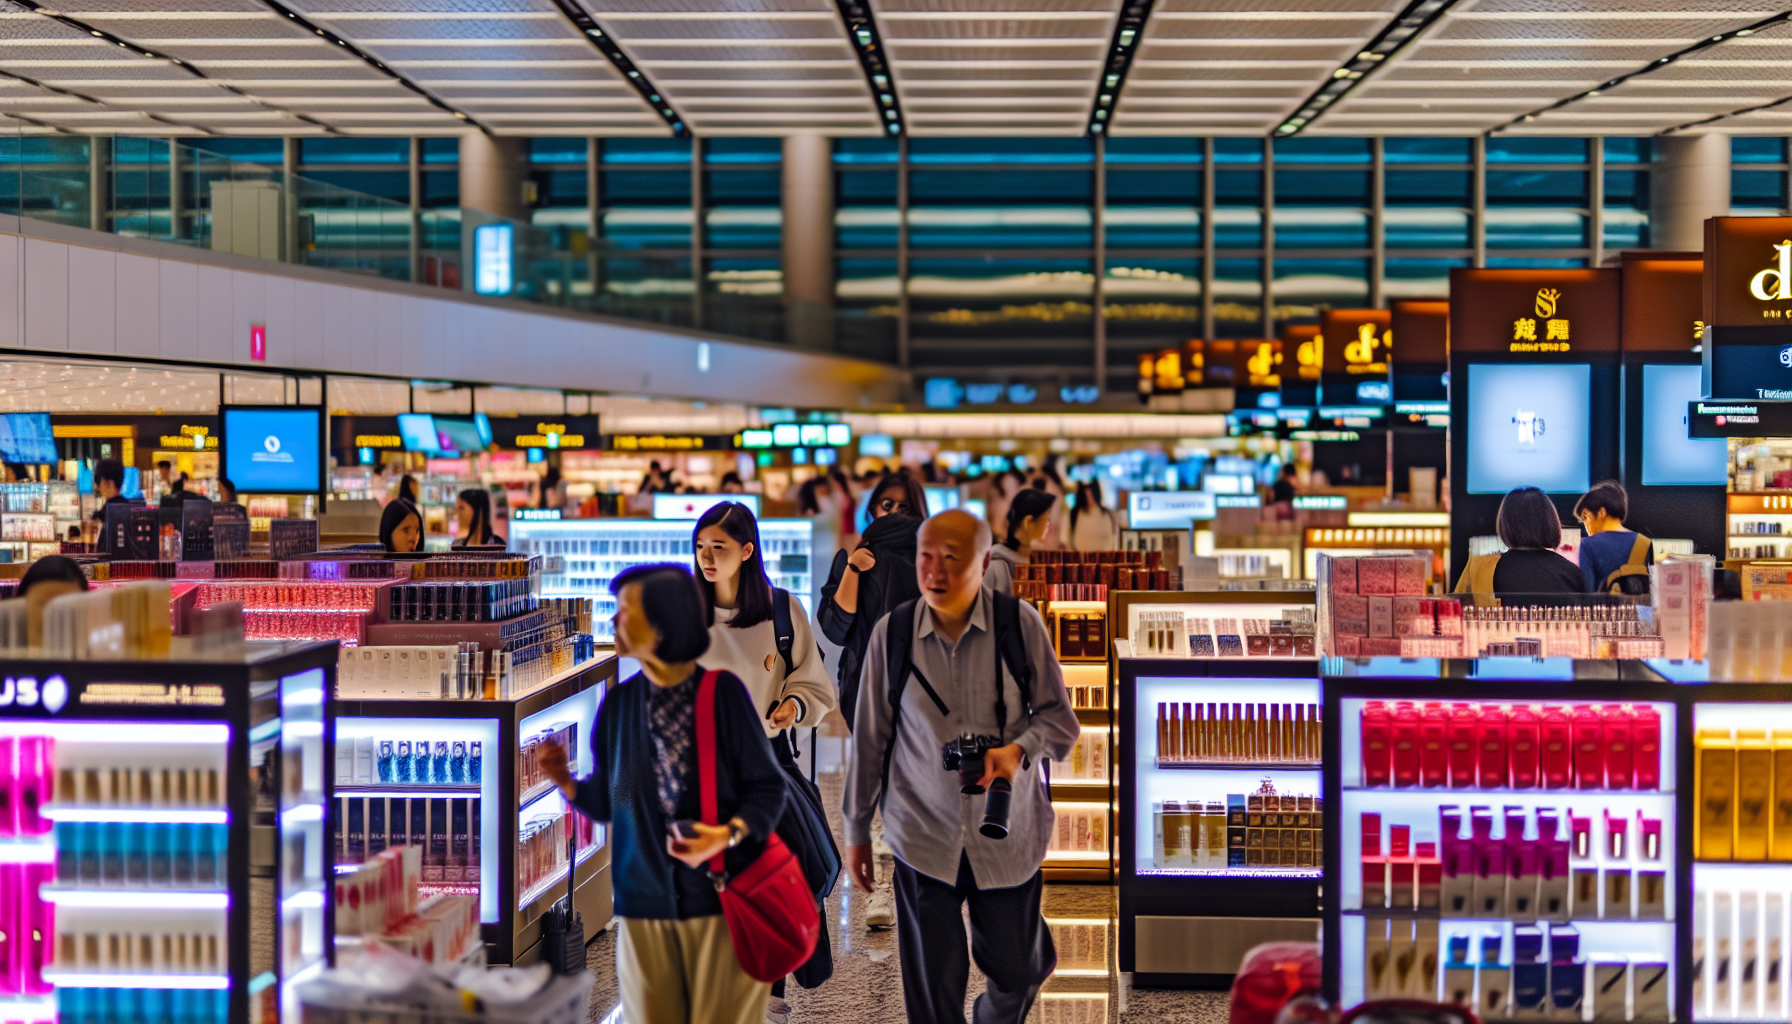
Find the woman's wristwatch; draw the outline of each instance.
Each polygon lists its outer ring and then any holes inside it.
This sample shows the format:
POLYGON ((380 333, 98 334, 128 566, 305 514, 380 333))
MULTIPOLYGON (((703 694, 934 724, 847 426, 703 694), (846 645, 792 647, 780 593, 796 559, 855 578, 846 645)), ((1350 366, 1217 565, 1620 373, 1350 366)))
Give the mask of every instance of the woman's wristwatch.
POLYGON ((727 848, 731 849, 735 847, 745 838, 748 833, 746 826, 737 819, 731 819, 727 824, 730 833, 727 848))

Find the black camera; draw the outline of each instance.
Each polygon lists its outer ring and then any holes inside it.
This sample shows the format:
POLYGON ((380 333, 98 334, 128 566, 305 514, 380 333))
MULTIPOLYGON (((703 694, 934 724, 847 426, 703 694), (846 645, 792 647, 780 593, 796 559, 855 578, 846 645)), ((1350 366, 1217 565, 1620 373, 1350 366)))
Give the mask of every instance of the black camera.
MULTIPOLYGON (((941 751, 944 770, 958 772, 962 793, 968 795, 985 793, 981 780, 985 772, 985 754, 990 750, 1004 745, 999 738, 968 733, 944 744, 941 751)), ((1009 832, 1008 823, 1012 791, 1012 784, 1006 778, 996 777, 990 784, 985 804, 984 818, 980 828, 981 834, 993 839, 1005 839, 1009 832)))

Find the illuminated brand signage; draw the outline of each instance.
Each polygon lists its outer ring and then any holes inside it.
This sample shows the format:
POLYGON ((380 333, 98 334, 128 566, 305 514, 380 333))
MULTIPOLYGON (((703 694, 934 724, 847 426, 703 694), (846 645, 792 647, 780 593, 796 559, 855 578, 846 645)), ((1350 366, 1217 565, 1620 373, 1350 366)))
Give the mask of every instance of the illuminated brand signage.
MULTIPOLYGON (((568 433, 566 424, 561 423, 537 422, 536 433, 516 435, 515 446, 521 448, 582 448, 586 440, 583 434, 568 433)), ((620 438, 632 435, 619 435, 620 438)), ((620 443, 616 447, 621 448, 620 443)))
MULTIPOLYGON (((610 448, 619 451, 679 451, 700 450, 714 446, 709 444, 713 439, 700 436, 666 435, 610 435, 610 448)), ((584 438, 578 435, 569 435, 564 440, 568 445, 583 445, 584 438)), ((530 446, 523 436, 518 438, 518 446, 530 446)), ((547 435, 552 438, 561 435, 547 435)), ((545 445, 553 448, 557 445, 545 445)))
POLYGON ((1576 363, 1593 354, 1615 354, 1620 350, 1621 276, 1619 269, 1487 269, 1455 268, 1450 273, 1451 290, 1448 311, 1448 344, 1451 356, 1467 356, 1476 361, 1534 361, 1539 355, 1576 363), (1491 360, 1480 357, 1499 355, 1491 360))
POLYGON ((512 518, 521 521, 559 521, 562 517, 562 509, 538 509, 520 508, 512 512, 512 518))
POLYGON ((354 436, 354 447, 381 448, 403 448, 403 438, 398 435, 368 434, 359 434, 354 436))
POLYGON ((1291 503, 1294 510, 1313 511, 1335 511, 1348 510, 1348 497, 1341 495, 1314 495, 1312 496, 1296 496, 1291 503))
POLYGON ((163 435, 159 438, 160 446, 165 449, 178 449, 198 451, 215 451, 218 447, 218 438, 211 435, 208 427, 200 426, 181 425, 179 435, 163 435))
POLYGON ((1528 353, 1551 352, 1570 352, 1570 319, 1558 315, 1562 292, 1556 288, 1542 288, 1537 291, 1534 304, 1535 317, 1521 316, 1513 321, 1512 336, 1509 351, 1528 353))
POLYGON ((52 675, 40 683, 36 677, 27 676, 15 677, 7 676, 0 680, 0 708, 8 707, 31 708, 40 707, 51 714, 58 714, 66 704, 69 694, 69 687, 62 675, 52 675))
MULTIPOLYGON (((1792 300, 1792 239, 1788 239, 1772 246, 1776 258, 1771 266, 1758 272, 1750 279, 1750 295, 1761 301, 1792 300)), ((1784 311, 1776 309, 1762 310, 1763 318, 1784 318, 1784 311)))
POLYGON ((1686 421, 1689 438, 1769 437, 1792 436, 1792 392, 1787 392, 1783 400, 1737 402, 1695 401, 1689 403, 1686 421))
POLYGON ((1257 340, 1239 342, 1245 380, 1241 382, 1244 386, 1255 387, 1279 388, 1282 382, 1280 368, 1283 362, 1282 343, 1274 340, 1257 340))

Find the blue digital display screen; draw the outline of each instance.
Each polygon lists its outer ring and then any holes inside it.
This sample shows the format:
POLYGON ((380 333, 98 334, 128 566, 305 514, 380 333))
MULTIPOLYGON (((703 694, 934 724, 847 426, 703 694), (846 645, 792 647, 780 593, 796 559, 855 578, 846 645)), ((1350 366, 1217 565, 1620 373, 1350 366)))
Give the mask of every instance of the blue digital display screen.
POLYGON ((242 494, 301 494, 321 492, 323 481, 322 442, 322 410, 317 408, 247 407, 225 407, 222 411, 224 473, 242 494))
POLYGON ((1473 364, 1468 367, 1467 491, 1478 494, 1502 494, 1519 487, 1532 486, 1551 493, 1583 493, 1590 484, 1590 399, 1591 367, 1585 364, 1473 364))
POLYGON ((399 414, 397 420, 403 446, 406 451, 433 453, 439 452, 442 447, 433 416, 429 414, 399 414))
POLYGON ((1645 365, 1643 369, 1642 428, 1642 483, 1646 486, 1724 486, 1727 482, 1727 441, 1723 439, 1695 439, 1688 437, 1688 403, 1703 398, 1702 369, 1699 365, 1645 365))
POLYGON ((47 464, 57 462, 57 457, 49 413, 0 413, 0 459, 10 462, 25 464, 47 464))
POLYGON ((440 449, 461 453, 476 453, 484 450, 485 443, 474 419, 438 416, 433 419, 440 449))

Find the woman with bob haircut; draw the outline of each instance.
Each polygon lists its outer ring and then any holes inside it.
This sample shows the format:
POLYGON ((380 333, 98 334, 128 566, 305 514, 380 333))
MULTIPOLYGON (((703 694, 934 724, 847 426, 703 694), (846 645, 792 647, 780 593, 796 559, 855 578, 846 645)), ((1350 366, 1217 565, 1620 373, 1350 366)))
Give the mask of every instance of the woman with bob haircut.
POLYGON ((746 688, 732 672, 719 671, 714 706, 718 824, 704 824, 697 767, 696 697, 705 669, 698 661, 709 648, 706 599, 688 570, 675 564, 635 566, 616 576, 610 588, 618 600, 614 628, 616 655, 639 659, 642 671, 616 687, 602 702, 590 740, 589 777, 575 781, 564 749, 551 741, 539 746, 539 766, 581 813, 612 828, 614 911, 620 922, 617 945, 618 977, 624 1020, 660 1024, 761 1024, 766 1015, 769 984, 754 980, 740 967, 707 862, 720 852, 730 878, 756 861, 785 809, 785 783, 746 688))
POLYGON ((1552 500, 1536 487, 1519 487, 1508 493, 1502 501, 1496 520, 1496 532, 1508 550, 1503 553, 1471 557, 1455 588, 1455 592, 1490 596, 1496 593, 1525 594, 1582 594, 1588 591, 1579 567, 1554 550, 1561 544, 1561 522, 1552 500))

